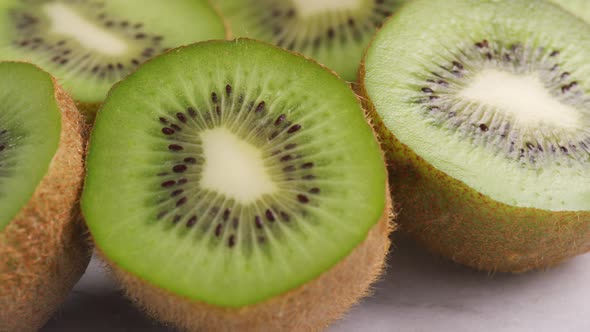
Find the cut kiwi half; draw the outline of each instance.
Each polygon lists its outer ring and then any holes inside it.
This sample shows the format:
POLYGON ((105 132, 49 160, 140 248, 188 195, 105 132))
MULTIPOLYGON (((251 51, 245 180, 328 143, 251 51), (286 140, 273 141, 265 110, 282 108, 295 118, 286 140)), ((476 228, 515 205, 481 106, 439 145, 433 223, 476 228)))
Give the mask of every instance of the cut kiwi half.
POLYGON ((325 0, 321 1, 309 0, 221 0, 215 2, 228 22, 232 34, 239 37, 250 37, 270 42, 281 47, 307 55, 335 71, 345 80, 356 81, 358 69, 364 51, 375 32, 389 16, 408 0, 325 0))
POLYGON ((567 10, 586 21, 590 23, 590 1, 584 0, 550 0, 559 5, 563 8, 567 10))
POLYGON ((549 266, 590 249, 590 81, 590 27, 556 6, 545 1, 523 1, 417 0, 401 9, 378 33, 367 52, 362 71, 362 89, 389 160, 391 183, 397 203, 401 206, 400 225, 430 249, 456 261, 482 270, 519 272, 549 266))
POLYGON ((86 184, 82 202, 83 211, 95 242, 129 295, 155 316, 189 330, 297 330, 322 327, 338 317, 363 294, 381 270, 388 246, 389 203, 386 197, 386 171, 379 146, 356 97, 346 82, 314 62, 263 42, 240 39, 233 41, 212 41, 176 49, 145 64, 137 71, 114 87, 100 111, 90 140, 86 184))
POLYGON ((202 40, 225 38, 225 29, 222 19, 206 0, 170 0, 156 4, 146 5, 144 0, 5 0, 0 3, 0 60, 21 60, 35 63, 53 74, 78 103, 81 109, 91 112, 97 108, 113 84, 133 71, 144 61, 170 48, 202 40))
POLYGON ((84 229, 81 221, 79 204, 83 175, 83 144, 82 135, 83 121, 73 102, 56 83, 50 75, 33 65, 24 63, 2 62, 0 68, 0 280, 0 331, 37 331, 64 299, 84 271, 90 258, 89 242, 84 239, 84 229))

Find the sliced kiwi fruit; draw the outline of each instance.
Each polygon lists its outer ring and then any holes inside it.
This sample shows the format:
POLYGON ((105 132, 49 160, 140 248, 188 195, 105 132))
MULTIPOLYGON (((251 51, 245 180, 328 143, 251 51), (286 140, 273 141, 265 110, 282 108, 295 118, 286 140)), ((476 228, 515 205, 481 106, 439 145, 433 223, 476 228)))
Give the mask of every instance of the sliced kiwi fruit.
POLYGON ((378 33, 367 52, 362 71, 362 89, 389 160, 391 183, 396 201, 401 206, 400 221, 402 227, 430 249, 456 261, 482 270, 519 272, 553 265, 567 258, 590 250, 590 80, 590 27, 558 7, 545 1, 525 1, 417 0, 403 7, 378 33))
POLYGON ((53 74, 73 97, 82 110, 92 113, 102 101, 113 84, 133 71, 144 61, 170 48, 202 40, 225 38, 225 29, 222 19, 206 0, 170 0, 156 4, 147 5, 143 0, 5 0, 0 2, 0 59, 32 61, 53 74))
POLYGON ((379 146, 356 98, 347 83, 316 63, 266 43, 252 40, 239 39, 234 41, 209 41, 173 50, 148 62, 112 90, 100 111, 90 140, 86 184, 82 200, 82 209, 95 242, 129 295, 156 317, 188 330, 221 331, 318 329, 337 318, 362 295, 380 272, 389 243, 389 203, 386 192, 386 170, 379 146))
POLYGON ((570 11, 572 13, 590 23, 590 1, 584 0, 550 0, 559 5, 565 9, 570 11))
POLYGON ((249 37, 267 41, 284 48, 310 56, 335 71, 343 78, 349 81, 355 81, 363 53, 375 32, 389 16, 408 0, 262 0, 220 0, 215 2, 230 26, 231 34, 240 37, 249 37))
POLYGON ((65 94, 50 75, 33 65, 24 63, 2 62, 0 66, 0 306, 0 331, 35 331, 42 326, 65 297, 84 271, 90 258, 89 242, 84 239, 79 204, 83 175, 83 144, 82 135, 83 121, 71 98, 65 94))

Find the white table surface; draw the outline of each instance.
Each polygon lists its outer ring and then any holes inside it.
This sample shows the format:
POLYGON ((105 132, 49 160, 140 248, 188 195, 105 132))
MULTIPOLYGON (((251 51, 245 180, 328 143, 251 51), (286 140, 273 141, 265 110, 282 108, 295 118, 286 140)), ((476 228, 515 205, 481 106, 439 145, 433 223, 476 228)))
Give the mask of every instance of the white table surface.
MULTIPOLYGON (((408 240, 397 234, 395 248, 390 256, 387 274, 375 287, 375 294, 358 305, 341 321, 332 326, 328 332, 407 332, 428 332, 432 331, 469 332, 480 331, 509 332, 590 332, 590 254, 576 258, 549 270, 521 275, 490 275, 473 271, 430 255, 418 248, 408 240)), ((146 318, 126 300, 104 274, 98 262, 93 261, 86 274, 76 287, 60 311, 41 331, 45 332, 74 331, 102 332, 143 331, 150 332, 173 331, 146 318)))

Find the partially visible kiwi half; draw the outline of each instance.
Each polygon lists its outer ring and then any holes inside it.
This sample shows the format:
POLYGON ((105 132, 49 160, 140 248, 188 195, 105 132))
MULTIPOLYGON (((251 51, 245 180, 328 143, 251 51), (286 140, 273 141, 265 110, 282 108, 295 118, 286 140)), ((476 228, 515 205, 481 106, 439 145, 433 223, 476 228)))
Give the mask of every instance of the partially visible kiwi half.
POLYGON ((222 19, 206 0, 171 0, 147 3, 142 0, 5 0, 0 2, 0 60, 20 60, 33 62, 53 74, 73 97, 82 111, 90 114, 91 118, 113 84, 133 71, 146 60, 170 48, 202 40, 219 39, 226 35, 222 19))
POLYGON ((389 244, 389 202, 387 198, 386 171, 379 146, 356 98, 347 83, 314 62, 271 45, 252 40, 239 39, 234 41, 210 41, 173 50, 148 62, 112 90, 99 114, 90 140, 86 184, 82 201, 82 208, 95 243, 130 296, 155 317, 184 329, 210 331, 255 331, 318 330, 338 318, 367 291, 370 284, 380 273, 389 244))
POLYGON ((409 0, 264 0, 220 0, 214 2, 227 20, 232 34, 239 37, 250 37, 270 42, 284 48, 304 54, 313 58, 337 72, 340 76, 349 81, 355 81, 363 53, 375 32, 389 16, 409 0))
POLYGON ((64 299, 84 271, 90 258, 90 248, 84 236, 85 230, 82 225, 78 201, 80 196, 83 177, 83 146, 82 135, 83 121, 73 102, 56 83, 49 74, 30 64, 5 62, 0 64, 0 306, 0 331, 5 332, 35 331, 41 327, 64 299))
POLYGON ((558 7, 545 1, 527 1, 417 0, 403 7, 379 32, 367 52, 361 74, 363 92, 387 153, 395 199, 401 208, 399 221, 402 227, 430 249, 456 261, 482 270, 519 272, 553 265, 567 258, 590 250, 590 80, 590 27, 558 7))

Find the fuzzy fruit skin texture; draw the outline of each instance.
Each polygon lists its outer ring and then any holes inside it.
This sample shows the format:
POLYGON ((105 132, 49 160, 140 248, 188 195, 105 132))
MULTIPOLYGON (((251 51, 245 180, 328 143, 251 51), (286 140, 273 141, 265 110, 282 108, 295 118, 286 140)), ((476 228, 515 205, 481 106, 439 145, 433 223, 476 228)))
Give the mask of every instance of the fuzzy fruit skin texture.
POLYGON ((152 317, 185 331, 238 331, 242 332, 289 331, 321 331, 340 318, 361 298, 370 294, 370 285, 378 279, 382 274, 390 244, 389 235, 395 228, 389 197, 381 220, 369 231, 366 239, 345 258, 332 268, 308 283, 279 296, 260 303, 240 308, 223 308, 183 298, 152 285, 139 278, 128 273, 101 255, 110 268, 115 278, 123 287, 127 296, 152 317))
MULTIPOLYGON (((388 162, 389 177, 398 214, 398 222, 402 229, 429 250, 459 263, 482 271, 519 273, 553 266, 567 259, 590 251, 590 211, 569 212, 565 211, 556 212, 530 208, 515 207, 498 202, 480 193, 458 180, 435 168, 394 137, 386 127, 372 104, 361 80, 360 94, 366 109, 378 134, 388 162)), ((364 63, 359 77, 364 78, 364 63)))
POLYGON ((54 80, 55 98, 62 113, 61 123, 62 127, 59 146, 47 173, 37 188, 29 202, 0 234, 0 332, 19 332, 36 331, 42 327, 55 311, 85 271, 91 256, 91 247, 86 235, 86 229, 82 221, 79 204, 84 172, 83 163, 84 150, 83 131, 85 127, 83 118, 76 108, 73 101, 54 80))

